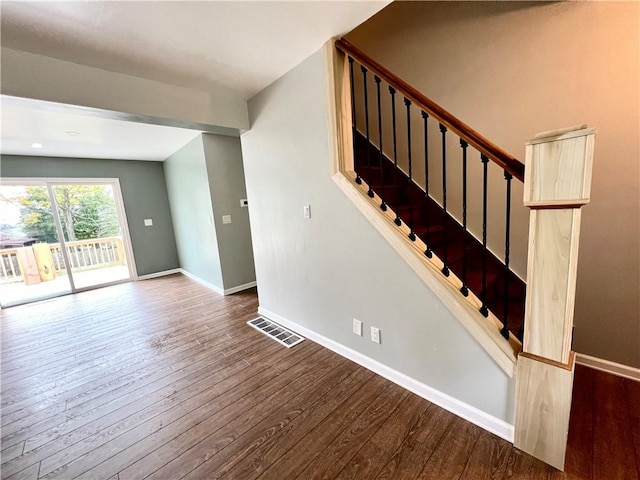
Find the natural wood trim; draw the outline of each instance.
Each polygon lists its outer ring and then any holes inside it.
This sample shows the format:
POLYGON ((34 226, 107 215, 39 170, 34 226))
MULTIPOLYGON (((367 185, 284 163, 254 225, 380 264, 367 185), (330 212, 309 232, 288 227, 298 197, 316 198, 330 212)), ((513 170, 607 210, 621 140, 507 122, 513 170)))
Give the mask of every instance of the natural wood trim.
POLYGON ((564 470, 572 395, 573 380, 575 363, 572 355, 569 364, 570 368, 543 358, 533 358, 527 355, 521 354, 517 366, 515 431, 514 446, 555 467, 560 470, 564 470))
POLYGON ((578 130, 564 129, 549 133, 549 135, 527 142, 525 150, 525 167, 528 173, 524 183, 524 193, 523 197, 524 205, 531 208, 577 208, 590 202, 590 196, 595 136, 595 128, 585 128, 578 130))
POLYGON ((567 209, 580 208, 590 202, 590 199, 583 199, 568 203, 564 201, 549 202, 551 201, 529 202, 524 202, 524 206, 525 206, 533 210, 550 209, 567 209))
POLYGON ((328 131, 330 142, 330 152, 332 159, 330 163, 331 176, 341 171, 354 171, 354 166, 352 130, 346 126, 352 125, 351 106, 348 102, 350 95, 345 95, 345 89, 349 93, 349 75, 347 62, 344 61, 344 56, 336 55, 335 41, 331 40, 325 44, 325 52, 326 74, 325 78, 328 100, 328 131))
POLYGON ((526 352, 522 352, 519 354, 519 358, 522 357, 527 358, 559 368, 561 368, 570 371, 574 370, 576 354, 574 351, 571 351, 569 355, 569 359, 567 363, 564 363, 553 360, 530 353, 526 352))
POLYGON ((544 214, 544 210, 533 209, 530 215, 527 281, 527 295, 525 301, 525 310, 523 350, 530 353, 535 352, 553 360, 564 362, 568 361, 571 345, 575 299, 575 287, 577 268, 581 209, 572 209, 570 232, 571 236, 567 254, 568 258, 567 271, 562 273, 567 276, 562 283, 563 290, 566 294, 561 327, 557 327, 559 322, 548 324, 547 312, 535 307, 534 302, 538 297, 537 290, 548 293, 545 299, 549 299, 558 297, 558 292, 551 292, 552 286, 544 282, 535 281, 535 266, 540 264, 537 255, 541 255, 536 247, 539 225, 538 216, 544 214))
POLYGON ((374 60, 347 40, 341 38, 335 42, 336 47, 368 68, 395 88, 419 107, 426 111, 435 118, 501 167, 518 179, 524 182, 525 165, 503 149, 496 145, 417 90, 402 79, 374 60))
POLYGON ((568 292, 564 315, 565 319, 564 327, 562 331, 562 349, 561 358, 569 362, 569 358, 572 353, 571 349, 573 333, 573 325, 575 306, 577 275, 581 221, 582 211, 576 208, 572 212, 572 226, 571 231, 572 233, 569 256, 569 268, 567 280, 567 288, 568 292))
POLYGON ((588 136, 596 133, 596 129, 592 127, 588 128, 586 124, 577 126, 570 127, 544 132, 538 133, 533 138, 524 145, 530 145, 568 139, 583 136, 588 136))
POLYGON ((593 158, 595 149, 595 134, 596 132, 595 127, 587 130, 588 134, 587 135, 585 149, 585 169, 584 174, 583 195, 589 202, 592 182, 593 162, 593 158))

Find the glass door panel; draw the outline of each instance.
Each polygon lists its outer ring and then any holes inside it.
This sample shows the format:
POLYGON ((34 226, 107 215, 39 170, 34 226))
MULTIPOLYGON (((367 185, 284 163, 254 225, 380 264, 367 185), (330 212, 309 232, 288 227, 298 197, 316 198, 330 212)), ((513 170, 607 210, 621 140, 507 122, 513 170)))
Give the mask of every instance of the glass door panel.
POLYGON ((72 288, 62 255, 50 196, 45 183, 31 185, 0 185, 0 304, 5 307, 48 298, 72 292, 72 288))
POLYGON ((124 246, 123 237, 122 217, 119 212, 115 198, 114 186, 110 184, 52 184, 59 218, 66 246, 66 251, 75 289, 83 289, 130 279, 131 277, 124 246))

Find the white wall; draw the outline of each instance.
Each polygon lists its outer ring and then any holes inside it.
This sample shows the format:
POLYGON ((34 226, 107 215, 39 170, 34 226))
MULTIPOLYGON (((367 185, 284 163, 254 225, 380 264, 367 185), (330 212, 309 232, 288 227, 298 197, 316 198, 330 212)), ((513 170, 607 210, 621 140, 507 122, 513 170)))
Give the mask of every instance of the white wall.
POLYGON ((513 422, 513 383, 350 202, 330 178, 327 102, 323 54, 318 52, 250 100, 249 110, 252 129, 241 136, 251 221, 257 278, 261 307, 324 336, 507 422, 513 422), (382 345, 372 343, 367 335, 359 337, 351 333, 353 317, 363 320, 366 333, 372 325, 381 329, 382 345), (304 204, 311 204, 311 219, 303 219, 304 204))

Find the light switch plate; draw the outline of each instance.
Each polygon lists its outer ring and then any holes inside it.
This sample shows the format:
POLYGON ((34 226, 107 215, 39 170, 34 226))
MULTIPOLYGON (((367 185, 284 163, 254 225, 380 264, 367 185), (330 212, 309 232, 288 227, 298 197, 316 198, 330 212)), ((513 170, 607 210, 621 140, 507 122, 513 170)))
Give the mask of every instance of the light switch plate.
POLYGON ((354 318, 353 321, 353 333, 357 335, 362 336, 363 334, 363 322, 354 318))
POLYGON ((232 223, 231 219, 231 215, 223 215, 222 218, 223 224, 228 224, 232 223))
POLYGON ((248 200, 246 199, 241 199, 240 202, 241 207, 248 207, 248 200))
POLYGON ((303 212, 304 218, 311 218, 310 205, 304 205, 303 208, 303 212))
POLYGON ((371 338, 372 342, 380 344, 381 343, 380 334, 380 330, 377 328, 372 326, 371 329, 371 338))
POLYGON ((153 226, 153 220, 151 219, 144 219, 144 225, 147 226, 153 226))

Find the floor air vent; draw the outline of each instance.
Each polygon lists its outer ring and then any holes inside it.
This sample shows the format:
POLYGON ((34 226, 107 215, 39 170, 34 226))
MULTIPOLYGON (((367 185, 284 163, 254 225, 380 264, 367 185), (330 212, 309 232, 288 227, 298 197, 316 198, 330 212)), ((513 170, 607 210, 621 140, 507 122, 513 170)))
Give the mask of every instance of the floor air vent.
POLYGON ((249 325, 275 340, 288 348, 291 348, 304 340, 304 338, 262 317, 259 317, 246 323, 249 325))

